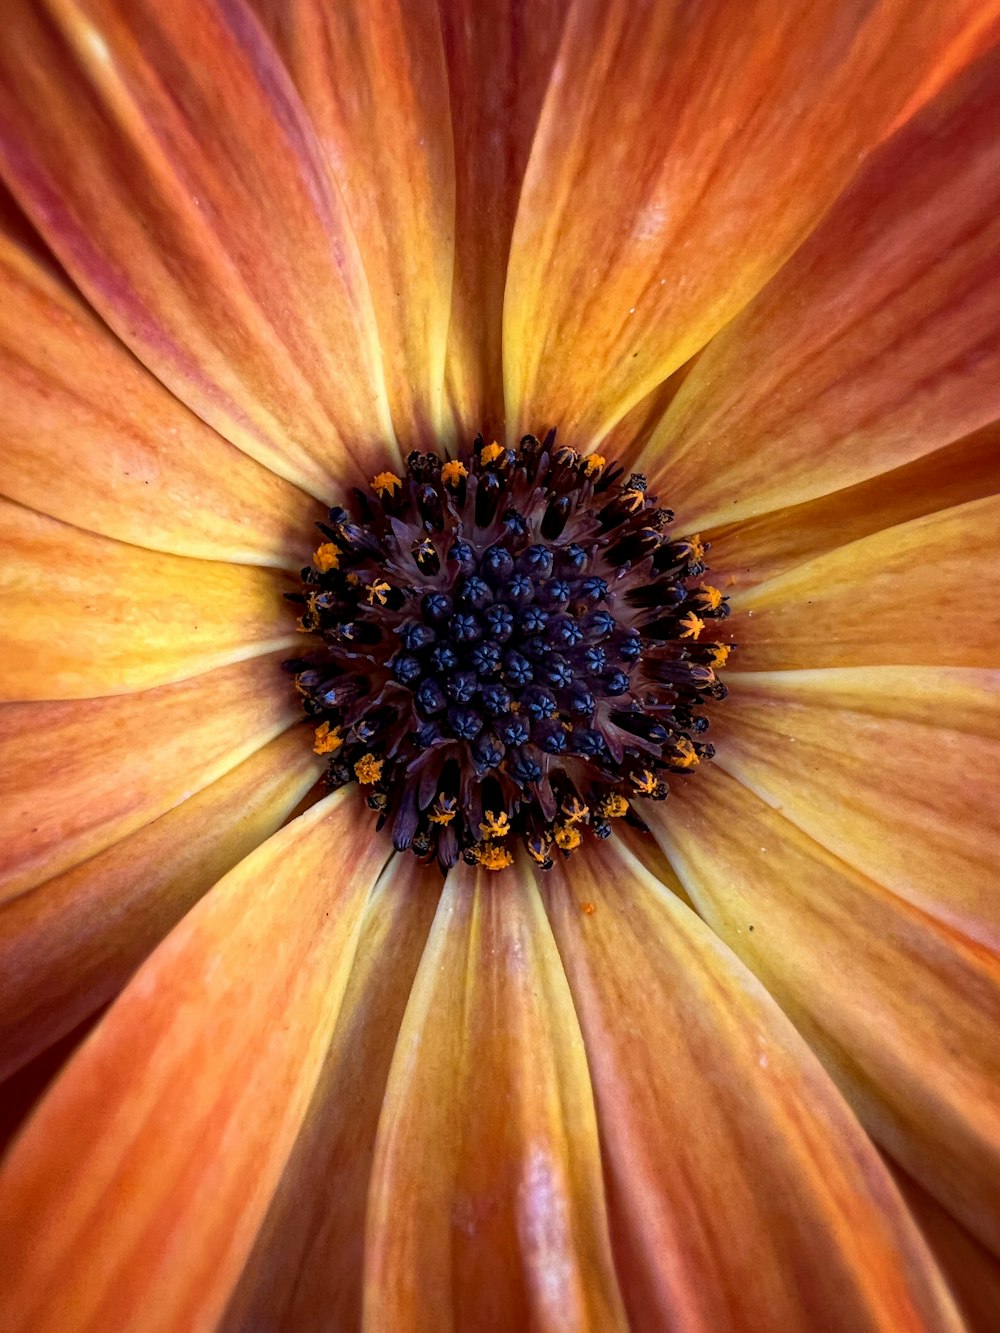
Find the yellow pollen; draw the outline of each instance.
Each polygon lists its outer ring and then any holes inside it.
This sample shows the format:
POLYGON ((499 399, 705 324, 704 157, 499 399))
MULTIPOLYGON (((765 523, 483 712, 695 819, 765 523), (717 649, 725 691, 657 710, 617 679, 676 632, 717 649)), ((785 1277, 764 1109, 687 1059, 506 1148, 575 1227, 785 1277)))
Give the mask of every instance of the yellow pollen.
POLYGON ((550 841, 542 836, 537 836, 530 841, 527 845, 527 849, 530 855, 537 863, 542 864, 548 860, 548 850, 551 844, 550 841))
POLYGON ((698 563, 702 561, 706 553, 706 547, 701 537, 701 534, 696 534, 689 539, 689 544, 691 549, 690 558, 693 563, 698 563))
POLYGON ((457 460, 450 460, 445 463, 442 468, 441 475, 443 482, 447 485, 452 486, 457 485, 460 480, 465 479, 468 475, 468 470, 462 462, 457 460))
POLYGON ((605 818, 612 819, 624 817, 629 808, 629 803, 625 797, 617 793, 612 793, 605 797, 598 808, 598 813, 605 818))
POLYGON ((484 837, 488 839, 506 837, 511 831, 509 820, 505 811, 496 816, 492 811, 486 810, 485 815, 485 823, 480 823, 479 828, 484 837))
POLYGON ((484 446, 480 453, 480 461, 483 466, 488 465, 503 457, 505 450, 500 444, 495 441, 490 444, 484 446))
POLYGON ((314 749, 315 753, 322 755, 332 753, 341 748, 343 741, 339 733, 339 727, 331 727, 329 722, 324 722, 315 730, 314 749))
POLYGON ((429 557, 435 554, 434 544, 429 537, 424 537, 417 545, 414 549, 413 553, 415 557, 420 558, 429 557))
POLYGON ((588 456, 584 459, 584 468, 585 474, 588 478, 593 479, 601 473, 606 465, 606 459, 602 456, 596 453, 588 456))
POLYGON ((555 842, 562 851, 571 851, 580 846, 582 842, 582 835, 577 827, 571 823, 563 825, 557 825, 554 831, 555 842))
POLYGON ((729 645, 720 644, 712 645, 712 655, 711 666, 716 669, 724 667, 732 650, 729 645))
POLYGON ((436 802, 429 817, 430 822, 440 825, 446 825, 454 818, 457 812, 455 798, 441 795, 436 802))
POLYGON ((644 491, 637 489, 630 489, 621 492, 620 498, 625 506, 631 513, 635 513, 644 506, 646 497, 644 491))
POLYGON ((698 599, 701 604, 711 610, 716 610, 722 602, 723 596, 721 592, 716 588, 709 585, 701 585, 698 590, 698 599))
POLYGON ((705 628, 705 622, 701 619, 693 612, 689 612, 688 615, 681 619, 680 623, 686 627, 679 637, 684 638, 690 638, 697 640, 701 633, 705 628))
POLYGON ((400 478, 390 471, 386 471, 373 476, 371 486, 382 499, 387 492, 391 496, 403 485, 400 478))
POLYGON ((589 901, 585 901, 580 903, 581 911, 587 915, 593 915, 596 909, 594 903, 589 901))
POLYGON ((391 585, 385 581, 376 579, 372 584, 366 586, 366 590, 368 594, 368 601, 370 605, 374 605, 376 599, 380 605, 385 605, 388 593, 391 589, 391 585))
POLYGON ((313 557, 313 565, 321 574, 339 568, 339 558, 342 553, 334 543, 326 542, 317 549, 313 557))
POLYGON ((359 782, 365 785, 375 784, 381 777, 384 760, 369 753, 363 756, 354 765, 355 774, 359 782))
POLYGON ((655 791, 658 784, 655 775, 649 770, 643 770, 641 774, 631 772, 630 777, 638 792, 645 794, 651 794, 655 791))
POLYGON ((360 577, 356 572, 351 572, 346 575, 346 580, 348 584, 355 587, 359 585, 361 581, 360 577))
POLYGON ((566 818, 567 822, 571 824, 580 822, 586 819, 590 812, 587 805, 574 796, 569 801, 564 803, 561 808, 562 812, 566 818))
POLYGON ((565 465, 575 465, 579 460, 579 456, 573 448, 569 446, 562 446, 556 450, 554 457, 555 462, 565 465))
POLYGON ((514 862, 511 852, 505 847, 495 843, 477 844, 471 849, 479 864, 488 870, 501 870, 510 866, 514 862))
POLYGON ((690 768, 700 763, 699 758, 690 741, 683 737, 678 740, 676 753, 672 757, 674 763, 683 768, 690 768))

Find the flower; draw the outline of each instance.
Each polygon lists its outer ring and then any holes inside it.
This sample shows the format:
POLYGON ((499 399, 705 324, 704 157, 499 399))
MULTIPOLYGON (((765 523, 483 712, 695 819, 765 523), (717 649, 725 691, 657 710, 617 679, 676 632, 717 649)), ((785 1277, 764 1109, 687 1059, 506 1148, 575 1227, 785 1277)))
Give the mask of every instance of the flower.
MULTIPOLYGON (((10 0, 0 35, 0 171, 12 197, 3 203, 0 736, 0 1059, 8 1108, 48 1086, 0 1169, 2 1325, 19 1330, 355 1329, 954 1329, 995 1323, 1000 1245, 997 618, 1000 456, 998 6, 990 0, 677 3, 321 0, 10 0), (330 507, 375 478, 390 504, 413 449, 458 457, 479 430, 502 449, 553 426, 573 449, 646 476, 693 555, 711 540, 709 587, 730 600, 725 642, 704 649, 731 688, 710 719, 716 758, 675 776, 640 832, 574 848, 584 816, 567 800, 548 873, 500 844, 501 808, 483 814, 486 866, 428 867, 375 833, 364 794, 380 780, 380 754, 330 796, 313 790, 340 737, 309 722, 281 664, 303 645, 289 601, 330 507)), ((434 828, 453 829, 464 811, 433 792, 434 828)), ((705 648, 706 591, 684 644, 705 648)), ((338 573, 345 550, 331 538, 316 570, 338 573)))

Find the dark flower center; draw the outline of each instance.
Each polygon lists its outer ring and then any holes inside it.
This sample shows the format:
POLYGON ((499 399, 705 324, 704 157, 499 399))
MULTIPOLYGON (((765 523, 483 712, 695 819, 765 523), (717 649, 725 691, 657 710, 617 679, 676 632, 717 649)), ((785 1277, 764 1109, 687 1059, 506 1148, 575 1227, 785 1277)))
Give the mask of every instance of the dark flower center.
POLYGON ((728 615, 725 597, 701 581, 705 548, 698 537, 678 541, 666 533, 673 516, 646 493, 645 478, 556 445, 553 432, 544 442, 527 435, 516 451, 477 440, 473 452, 458 461, 412 452, 403 479, 387 472, 374 477, 371 491, 355 490, 349 508, 332 508, 311 566, 303 570, 301 628, 323 640, 316 649, 289 663, 334 788, 355 779, 370 789, 368 804, 390 825, 394 844, 450 868, 460 857, 496 870, 509 866, 517 839, 544 868, 581 846, 588 836, 607 837, 616 818, 641 826, 637 802, 666 798, 670 775, 687 775, 714 750, 699 738, 708 726, 700 706, 727 693, 715 676, 730 648, 701 639, 709 621, 728 615))

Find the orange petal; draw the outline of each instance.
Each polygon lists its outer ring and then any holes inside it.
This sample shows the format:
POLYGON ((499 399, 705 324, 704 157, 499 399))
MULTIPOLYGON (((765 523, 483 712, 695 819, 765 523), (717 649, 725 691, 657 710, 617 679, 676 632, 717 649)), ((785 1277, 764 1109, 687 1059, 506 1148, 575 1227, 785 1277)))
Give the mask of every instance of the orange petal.
POLYGON ((0 652, 0 697, 9 700, 43 700, 83 698, 142 689, 187 678, 231 662, 297 643, 294 612, 282 595, 298 584, 282 572, 167 555, 99 537, 0 498, 0 611, 5 625, 0 652))
POLYGON ((731 697, 713 714, 712 729, 718 764, 846 863, 954 929, 996 949, 1000 947, 1000 902, 996 890, 1000 869, 1000 711, 997 707, 998 672, 881 667, 877 668, 748 675, 726 673, 731 697))
MULTIPOLYGON (((701 916, 762 981, 816 1051, 870 1134, 987 1243, 1000 1247, 1000 1043, 1000 962, 830 854, 715 765, 708 765, 696 783, 680 785, 666 807, 652 809, 649 822, 701 916)), ((924 850, 914 844, 910 855, 918 859, 924 850)))
POLYGON ((168 387, 225 437, 276 472, 322 498, 384 465, 392 435, 380 364, 377 331, 359 254, 342 204, 330 188, 315 137, 281 62, 241 0, 174 0, 167 9, 153 0, 53 0, 44 15, 32 0, 13 0, 6 8, 0 51, 0 162, 17 197, 52 249, 99 313, 168 387))
POLYGON ((412 856, 394 857, 377 884, 368 907, 336 1029, 312 1105, 221 1328, 236 1333, 251 1329, 323 1330, 360 1328, 366 1200, 378 1121, 396 1039, 440 894, 441 878, 437 867, 424 867, 412 856))
POLYGON ((864 665, 995 667, 1000 633, 1000 599, 991 593, 1000 578, 1000 494, 933 513, 852 542, 732 596, 733 619, 727 623, 726 636, 740 643, 738 668, 749 671, 864 665))
POLYGON ((437 444, 454 436, 444 417, 443 388, 453 269, 455 191, 451 117, 440 19, 435 6, 390 0, 349 0, 333 5, 314 0, 254 0, 281 51, 315 127, 336 190, 344 200, 366 272, 377 321, 393 423, 403 448, 437 444))
POLYGON ((143 1328, 144 1333, 213 1328, 245 1262, 309 1105, 339 1013, 367 896, 386 860, 389 844, 372 837, 354 788, 319 803, 252 853, 201 900, 151 956, 44 1100, 0 1173, 0 1218, 7 1241, 1 1261, 7 1325, 41 1333, 86 1333, 143 1328))
POLYGON ((639 1333, 670 1328, 704 1331, 882 1330, 959 1328, 939 1278, 871 1143, 786 1016, 734 956, 689 909, 612 841, 548 873, 542 888, 583 1031, 600 1122, 615 1252, 632 1329, 639 1333))
POLYGON ((655 488, 669 486, 671 503, 690 526, 701 528, 802 502, 877 475, 958 439, 1000 416, 1000 196, 1000 46, 947 89, 882 149, 781 272, 705 351, 638 462, 655 488))
POLYGON ((400 1032, 378 1133, 366 1232, 364 1327, 405 1330, 494 1328, 511 1329, 624 1328, 608 1240, 596 1125, 584 1049, 563 971, 534 886, 523 867, 492 879, 489 872, 461 867, 448 876, 400 1032))
POLYGON ((510 431, 558 425, 578 447, 601 438, 621 416, 702 346, 752 298, 796 249, 857 170, 858 158, 874 145, 934 62, 939 46, 983 11, 981 0, 948 0, 934 5, 886 0, 840 8, 769 0, 707 0, 693 11, 673 0, 638 7, 629 0, 580 0, 568 22, 527 171, 511 251, 504 316, 504 370, 510 431))
POLYGON ((29 892, 0 904, 0 1080, 65 1035, 116 995, 135 969, 206 890, 276 830, 319 776, 322 765, 311 749, 310 738, 295 728, 271 742, 220 779, 122 841, 29 892))
POLYGON ((145 547, 187 556, 298 568, 309 560, 314 523, 324 512, 315 502, 218 436, 169 394, 44 265, 0 233, 0 281, 5 292, 0 317, 0 494, 79 527, 145 547))
POLYGON ((146 692, 94 700, 0 706, 0 900, 30 889, 110 847, 217 780, 290 725, 301 712, 278 655, 234 664, 186 681, 146 692))

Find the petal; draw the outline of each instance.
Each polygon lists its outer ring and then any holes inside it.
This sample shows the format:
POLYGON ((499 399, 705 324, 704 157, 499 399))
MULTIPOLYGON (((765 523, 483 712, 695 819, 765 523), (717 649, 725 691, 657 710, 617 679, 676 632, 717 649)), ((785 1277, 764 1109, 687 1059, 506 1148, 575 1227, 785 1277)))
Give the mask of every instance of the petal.
POLYGON ((522 866, 498 881, 463 866, 448 876, 399 1035, 377 1138, 366 1231, 364 1328, 456 1331, 469 1328, 612 1329, 625 1327, 608 1242, 596 1124, 584 1050, 563 971, 534 886, 522 866))
POLYGON ((568 22, 525 177, 511 251, 504 316, 504 371, 510 432, 557 425, 580 447, 603 436, 623 414, 702 346, 754 296, 811 231, 932 65, 939 46, 983 9, 980 0, 952 0, 934 5, 886 0, 836 7, 768 0, 708 0, 694 8, 669 0, 638 6, 628 0, 580 0, 568 22))
POLYGON ((9 700, 75 699, 139 690, 187 678, 223 665, 297 643, 293 610, 282 595, 299 585, 282 572, 167 555, 99 537, 0 498, 0 609, 5 627, 0 650, 0 697, 9 700))
POLYGON ((958 1329, 942 1285, 873 1147, 794 1028, 747 970, 688 908, 613 841, 550 871, 542 888, 586 1042, 602 1134, 613 1238, 632 1330, 699 1331, 842 1330, 958 1329))
POLYGON ((172 391, 229 440, 276 472, 322 498, 385 465, 385 442, 392 439, 371 302, 356 245, 341 203, 330 189, 315 138, 285 70, 242 0, 176 0, 166 8, 152 0, 52 0, 43 13, 31 0, 13 0, 6 10, 0 53, 0 163, 16 196, 71 276, 105 320, 172 391))
POLYGON ((145 547, 189 556, 298 568, 309 559, 312 524, 324 514, 316 503, 221 438, 178 402, 154 379, 41 261, 0 232, 0 280, 4 291, 0 328, 0 494, 82 528, 145 547))
POLYGON ((996 890, 1000 868, 1000 816, 995 799, 1000 787, 1000 672, 881 667, 752 675, 727 674, 730 697, 713 715, 712 734, 720 766, 846 863, 945 924, 994 949, 1000 948, 1000 902, 996 890))
POLYGON ((671 501, 697 529, 799 503, 879 474, 956 440, 1000 416, 1000 234, 1000 46, 952 84, 881 150, 780 273, 707 348, 639 460, 655 487, 669 484, 671 501))
POLYGON ((1000 599, 990 594, 1000 576, 1000 496, 995 495, 927 515, 873 534, 815 558, 732 596, 728 635, 739 643, 739 669, 757 671, 866 665, 993 667, 997 662, 997 644, 1000 639, 1000 599))
POLYGON ((263 747, 228 774, 106 850, 30 891, 0 904, 0 1080, 64 1036, 120 991, 136 968, 206 890, 280 827, 323 768, 311 749, 311 730, 304 736, 297 727, 263 747))
POLYGON ((236 1333, 251 1329, 290 1329, 303 1333, 360 1328, 366 1201, 378 1121, 397 1035, 440 895, 441 879, 437 866, 424 867, 412 856, 397 856, 387 866, 369 902, 338 1022, 312 1104, 221 1328, 236 1333))
POLYGON ((693 784, 677 783, 676 799, 652 811, 648 820, 702 917, 764 983, 824 1063, 870 1134, 987 1243, 1000 1248, 1000 1044, 1000 962, 833 856, 716 766, 709 765, 693 784))
POLYGON ((392 417, 398 439, 404 446, 433 445, 454 435, 445 420, 443 393, 453 265, 455 183, 448 81, 438 11, 423 0, 347 0, 333 5, 316 0, 255 0, 313 121, 335 188, 343 199, 363 261, 377 321, 392 417))
POLYGON ((220 881, 153 954, 49 1093, 0 1173, 0 1216, 8 1242, 2 1258, 7 1326, 41 1333, 144 1329, 144 1333, 213 1328, 244 1262, 308 1107, 338 1015, 366 898, 386 859, 388 845, 372 837, 352 788, 327 798, 273 837, 220 881))
POLYGON ((0 900, 28 890, 102 852, 217 780, 294 722, 301 710, 278 656, 234 664, 193 679, 141 693, 95 700, 2 706, 0 716, 0 900))

